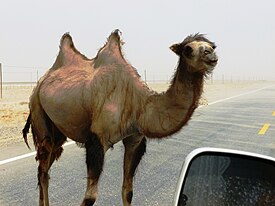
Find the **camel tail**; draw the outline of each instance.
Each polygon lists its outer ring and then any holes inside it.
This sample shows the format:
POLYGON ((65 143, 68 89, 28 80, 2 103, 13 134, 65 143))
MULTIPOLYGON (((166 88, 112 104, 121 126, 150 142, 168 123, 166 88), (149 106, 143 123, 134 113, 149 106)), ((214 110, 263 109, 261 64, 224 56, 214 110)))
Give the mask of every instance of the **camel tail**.
POLYGON ((31 124, 31 112, 28 117, 25 125, 22 131, 24 140, 28 148, 30 149, 30 147, 27 140, 27 135, 29 132, 29 131, 31 124))

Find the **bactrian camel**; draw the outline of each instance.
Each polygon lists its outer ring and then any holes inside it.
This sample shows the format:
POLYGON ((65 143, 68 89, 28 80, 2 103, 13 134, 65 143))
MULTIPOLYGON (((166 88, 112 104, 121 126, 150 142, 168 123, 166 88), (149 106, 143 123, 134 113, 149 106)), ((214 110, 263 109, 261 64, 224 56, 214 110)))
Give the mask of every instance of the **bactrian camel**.
POLYGON ((137 167, 146 150, 146 138, 164 138, 178 132, 188 121, 197 107, 203 89, 204 77, 211 72, 217 63, 218 59, 215 53, 215 44, 200 34, 190 35, 180 43, 172 45, 170 49, 180 58, 170 85, 167 91, 159 94, 153 91, 142 81, 135 68, 126 61, 121 50, 122 43, 120 31, 116 30, 108 38, 106 43, 98 52, 95 58, 89 59, 83 55, 75 48, 71 36, 67 33, 62 36, 60 43, 60 51, 53 65, 39 81, 31 96, 29 105, 30 113, 23 131, 23 135, 26 143, 28 131, 31 125, 34 143, 37 151, 36 159, 39 163, 38 170, 38 181, 40 193, 39 205, 49 205, 48 193, 49 177, 48 172, 53 162, 59 158, 63 150, 62 146, 67 137, 85 146, 86 152, 87 176, 87 187, 84 199, 81 205, 93 205, 97 197, 97 187, 100 175, 103 169, 104 155, 108 149, 118 142, 122 140, 125 148, 124 159, 124 174, 122 190, 123 205, 131 205, 133 194, 133 179, 137 167))

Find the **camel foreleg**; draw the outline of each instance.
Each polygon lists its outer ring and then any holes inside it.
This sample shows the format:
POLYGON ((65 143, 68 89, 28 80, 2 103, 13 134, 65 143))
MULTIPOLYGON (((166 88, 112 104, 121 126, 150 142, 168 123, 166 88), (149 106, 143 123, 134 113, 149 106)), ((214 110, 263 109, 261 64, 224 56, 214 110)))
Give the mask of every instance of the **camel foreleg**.
POLYGON ((100 175, 103 169, 104 159, 104 149, 97 135, 93 133, 91 133, 87 138, 87 142, 85 143, 86 153, 87 174, 88 175, 87 182, 87 187, 84 200, 83 201, 81 205, 84 206, 91 206, 95 203, 97 196, 97 187, 100 175))
POLYGON ((133 193, 133 180, 136 170, 136 169, 140 162, 142 158, 142 157, 146 151, 146 138, 143 136, 131 136, 124 139, 123 142, 125 148, 124 159, 124 176, 122 189, 122 193, 123 205, 126 206, 130 206, 132 201, 133 193))

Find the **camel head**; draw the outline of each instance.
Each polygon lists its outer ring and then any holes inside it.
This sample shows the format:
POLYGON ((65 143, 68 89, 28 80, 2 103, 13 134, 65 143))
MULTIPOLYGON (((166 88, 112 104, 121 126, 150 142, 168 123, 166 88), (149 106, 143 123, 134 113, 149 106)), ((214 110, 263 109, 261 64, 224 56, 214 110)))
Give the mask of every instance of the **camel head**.
POLYGON ((201 34, 194 34, 196 35, 191 35, 184 39, 183 43, 173 44, 170 48, 171 50, 177 54, 180 58, 180 62, 184 62, 188 65, 187 70, 192 73, 196 72, 205 73, 207 74, 211 72, 217 64, 218 58, 214 50, 216 49, 215 43, 210 41, 201 34))

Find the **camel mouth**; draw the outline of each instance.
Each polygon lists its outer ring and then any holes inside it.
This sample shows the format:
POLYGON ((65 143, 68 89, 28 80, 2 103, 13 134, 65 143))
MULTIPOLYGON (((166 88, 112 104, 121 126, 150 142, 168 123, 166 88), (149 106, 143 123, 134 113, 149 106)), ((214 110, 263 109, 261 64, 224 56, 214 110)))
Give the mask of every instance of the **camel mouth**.
POLYGON ((217 64, 218 60, 219 59, 214 59, 216 60, 210 60, 209 62, 212 64, 217 64))
POLYGON ((202 60, 207 67, 212 67, 216 66, 216 65, 218 61, 218 57, 214 51, 210 51, 206 50, 204 51, 208 54, 202 56, 202 60))
POLYGON ((206 64, 213 67, 217 65, 218 61, 217 57, 216 59, 209 60, 205 62, 206 64))

